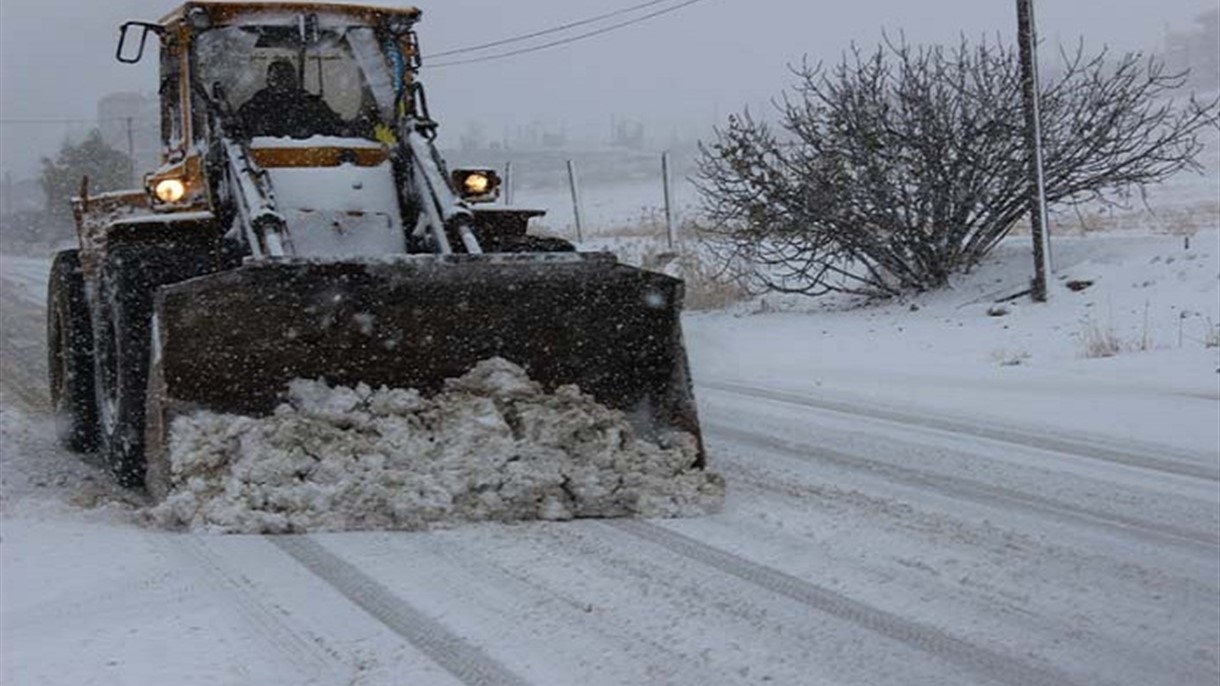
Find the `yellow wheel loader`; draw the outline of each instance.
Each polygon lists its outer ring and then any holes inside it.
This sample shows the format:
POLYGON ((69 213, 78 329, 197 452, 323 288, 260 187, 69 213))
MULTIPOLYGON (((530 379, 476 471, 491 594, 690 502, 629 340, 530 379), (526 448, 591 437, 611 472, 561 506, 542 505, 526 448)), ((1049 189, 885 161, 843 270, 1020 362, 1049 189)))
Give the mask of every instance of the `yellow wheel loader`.
POLYGON ((495 206, 499 180, 490 169, 448 170, 433 142, 438 125, 430 117, 419 73, 418 10, 309 3, 189 2, 156 23, 130 22, 122 26, 117 58, 137 63, 150 45, 159 47, 163 163, 135 190, 90 196, 86 178, 74 203, 80 247, 55 255, 47 303, 51 390, 64 444, 77 451, 99 450, 120 483, 165 495, 167 430, 174 415, 203 409, 256 416, 271 413, 294 378, 434 391, 486 358, 501 357, 519 365, 548 389, 575 383, 603 404, 623 411, 643 437, 675 429, 700 435, 679 321, 683 292, 680 280, 620 264, 610 254, 577 252, 565 241, 528 234, 528 221, 542 212, 495 206))

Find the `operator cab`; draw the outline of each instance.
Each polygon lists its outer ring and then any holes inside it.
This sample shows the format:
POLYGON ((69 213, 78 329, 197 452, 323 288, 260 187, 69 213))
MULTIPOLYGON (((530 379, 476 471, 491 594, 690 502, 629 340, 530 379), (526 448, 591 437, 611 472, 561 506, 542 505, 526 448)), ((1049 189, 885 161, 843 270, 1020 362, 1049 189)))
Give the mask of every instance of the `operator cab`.
POLYGON ((297 26, 241 25, 218 27, 197 34, 195 52, 198 79, 210 96, 235 115, 246 137, 266 136, 305 139, 317 136, 374 139, 379 127, 387 127, 393 120, 393 104, 397 96, 383 47, 371 26, 342 26, 320 27, 316 14, 299 17, 297 26))
MULTIPOLYGON (((467 203, 496 201, 499 181, 493 170, 448 170, 433 143, 437 125, 430 118, 421 84, 414 78, 421 64, 414 27, 422 14, 416 8, 375 8, 312 2, 274 3, 190 1, 157 23, 127 22, 121 30, 118 58, 124 62, 138 62, 150 34, 160 37, 163 165, 145 179, 153 213, 205 212, 215 215, 230 235, 241 237, 255 255, 284 253, 299 256, 374 255, 453 251, 451 235, 469 252, 483 252, 472 227, 477 219, 467 203), (263 221, 254 229, 255 215, 263 221)), ((530 213, 506 213, 503 220, 483 212, 488 234, 522 235, 530 213)))

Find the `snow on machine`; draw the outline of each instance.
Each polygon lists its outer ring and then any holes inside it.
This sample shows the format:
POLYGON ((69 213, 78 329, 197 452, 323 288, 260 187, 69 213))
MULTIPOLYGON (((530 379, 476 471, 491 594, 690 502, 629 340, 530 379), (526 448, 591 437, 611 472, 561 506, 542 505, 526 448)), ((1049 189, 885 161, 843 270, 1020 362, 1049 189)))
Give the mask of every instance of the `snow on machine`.
POLYGON ((674 278, 620 264, 610 254, 577 252, 567 241, 528 234, 528 221, 542 212, 496 205, 499 179, 492 169, 448 170, 433 142, 436 130, 418 74, 422 62, 415 30, 421 11, 330 4, 189 2, 156 23, 128 22, 121 30, 117 59, 137 63, 153 37, 159 42, 162 162, 138 190, 89 195, 87 178, 74 202, 80 247, 55 255, 47 309, 51 391, 65 445, 80 451, 99 450, 119 482, 165 496, 168 426, 174 416, 203 409, 254 416, 271 414, 294 378, 434 391, 489 357, 512 361, 549 389, 574 383, 602 404, 625 413, 641 436, 678 430, 700 437, 679 320, 683 288, 674 278))

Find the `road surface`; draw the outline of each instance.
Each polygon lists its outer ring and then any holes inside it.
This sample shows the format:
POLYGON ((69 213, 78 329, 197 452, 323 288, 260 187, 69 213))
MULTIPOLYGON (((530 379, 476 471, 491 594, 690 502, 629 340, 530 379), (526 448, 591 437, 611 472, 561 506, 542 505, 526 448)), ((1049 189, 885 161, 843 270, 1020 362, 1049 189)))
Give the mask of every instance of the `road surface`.
POLYGON ((878 408, 823 395, 710 378, 699 378, 696 390, 713 467, 726 475, 730 493, 723 513, 699 519, 474 525, 424 533, 374 532, 275 537, 199 535, 152 530, 139 518, 140 495, 115 489, 96 466, 56 447, 47 406, 43 322, 47 260, 5 256, 0 262, 0 438, 2 488, 0 679, 4 684, 534 684, 645 684, 1212 685, 1220 681, 1220 468, 1216 455, 900 408, 878 408))

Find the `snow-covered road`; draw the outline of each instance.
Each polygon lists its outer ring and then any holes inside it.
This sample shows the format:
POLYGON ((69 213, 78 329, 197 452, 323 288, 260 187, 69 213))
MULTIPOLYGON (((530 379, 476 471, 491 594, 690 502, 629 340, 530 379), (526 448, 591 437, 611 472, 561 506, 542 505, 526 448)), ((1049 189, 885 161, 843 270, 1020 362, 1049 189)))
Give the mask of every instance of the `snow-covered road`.
MULTIPOLYGON (((1191 439, 1173 444, 1030 423, 994 421, 995 407, 972 412, 856 401, 844 394, 793 389, 762 375, 743 381, 705 355, 697 392, 711 459, 729 481, 724 513, 698 519, 478 525, 424 533, 377 532, 280 537, 191 535, 152 530, 139 524, 137 497, 114 489, 97 468, 55 447, 47 410, 42 315, 46 260, 4 257, 0 262, 0 515, 0 682, 7 684, 622 684, 1132 684, 1216 684, 1220 671, 1220 457, 1191 439)), ((698 348, 715 327, 701 321, 690 340, 698 348)))

